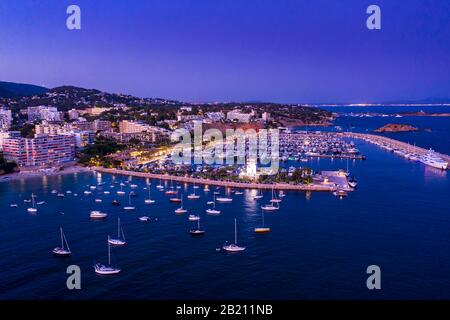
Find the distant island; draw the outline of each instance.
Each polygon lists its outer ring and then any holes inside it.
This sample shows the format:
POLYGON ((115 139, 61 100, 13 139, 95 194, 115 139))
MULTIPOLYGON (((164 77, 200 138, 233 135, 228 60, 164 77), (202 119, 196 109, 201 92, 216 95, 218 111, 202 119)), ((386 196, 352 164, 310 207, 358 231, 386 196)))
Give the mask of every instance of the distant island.
POLYGON ((376 132, 405 132, 418 131, 418 128, 414 127, 410 125, 400 124, 386 124, 386 125, 375 130, 373 131, 376 132))

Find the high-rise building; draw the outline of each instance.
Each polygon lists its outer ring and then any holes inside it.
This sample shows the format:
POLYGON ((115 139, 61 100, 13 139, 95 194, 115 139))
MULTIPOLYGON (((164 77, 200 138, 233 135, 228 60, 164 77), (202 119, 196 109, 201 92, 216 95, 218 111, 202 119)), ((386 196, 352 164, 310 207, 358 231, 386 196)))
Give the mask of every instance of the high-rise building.
POLYGON ((69 120, 77 120, 79 117, 79 113, 76 109, 72 109, 68 111, 68 114, 69 120))
POLYGON ((59 121, 61 120, 60 113, 59 113, 57 108, 56 107, 44 106, 36 106, 34 107, 27 107, 28 121, 31 122, 43 120, 52 121, 59 121))
POLYGON ((2 108, 0 108, 0 129, 7 130, 10 128, 12 120, 12 115, 11 110, 2 108))
POLYGON ((56 166, 73 161, 75 154, 75 136, 71 134, 64 134, 60 135, 39 135, 31 139, 27 138, 15 137, 7 138, 3 140, 3 154, 6 160, 14 161, 20 166, 34 166, 43 167, 56 166))

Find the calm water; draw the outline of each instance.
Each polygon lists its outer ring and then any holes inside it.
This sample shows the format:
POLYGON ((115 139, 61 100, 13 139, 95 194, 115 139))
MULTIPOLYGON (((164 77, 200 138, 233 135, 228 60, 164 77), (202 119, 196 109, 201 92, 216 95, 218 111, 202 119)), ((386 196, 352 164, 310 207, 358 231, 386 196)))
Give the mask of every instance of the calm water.
MULTIPOLYGON (((201 213, 206 236, 194 239, 189 235, 190 223, 185 216, 176 216, 173 211, 178 205, 169 203, 166 195, 154 189, 159 181, 153 181, 152 196, 158 203, 152 206, 144 206, 145 180, 132 179, 139 187, 139 197, 132 199, 137 211, 129 213, 110 204, 118 188, 110 189, 112 175, 102 175, 103 189, 112 190, 111 195, 100 195, 104 203, 95 203, 96 194, 85 196, 86 185, 97 184, 98 178, 95 174, 87 173, 0 183, 0 299, 210 299, 233 298, 269 299, 402 298, 450 298, 450 204, 448 200, 450 189, 449 174, 409 162, 361 141, 358 146, 367 156, 367 161, 350 162, 350 170, 359 180, 358 189, 342 201, 328 193, 287 193, 278 212, 266 214, 266 224, 272 228, 271 234, 255 235, 252 229, 260 224, 261 216, 258 203, 252 197, 257 191, 246 190, 243 195, 234 195, 233 204, 219 204, 222 216, 205 216, 206 201, 211 199, 213 193, 205 194, 202 188, 198 190, 201 200, 184 202, 190 213, 201 213), (97 261, 107 262, 106 236, 116 234, 117 217, 121 217, 129 246, 113 249, 115 260, 124 272, 108 278, 96 276, 91 266, 97 261), (65 268, 72 263, 82 268, 82 291, 68 291, 65 286, 65 268), (233 219, 238 219, 238 242, 247 246, 247 250, 239 254, 228 254, 217 250, 225 241, 233 239, 233 219), (366 289, 366 266, 378 264, 382 271, 382 291, 374 292, 366 289), (66 259, 53 258, 51 251, 59 242, 58 227, 64 227, 73 255, 66 259), (28 215, 24 201, 32 192, 48 204, 39 207, 37 216, 28 215), (110 213, 106 221, 94 222, 89 219, 89 210, 98 209, 110 213), (63 200, 50 193, 54 189, 61 191, 71 190, 80 196, 67 195, 63 200), (141 223, 137 218, 145 214, 159 219, 148 223, 141 223), (9 203, 19 203, 19 209, 9 208, 9 203)), ((346 168, 344 160, 315 159, 309 164, 317 170, 346 168)), ((270 195, 266 193, 260 203, 267 203, 270 195)), ((122 204, 127 202, 126 197, 121 197, 122 204)))
MULTIPOLYGON (((418 128, 420 130, 415 132, 393 133, 382 133, 382 135, 413 144, 426 148, 432 148, 438 151, 446 154, 450 154, 450 117, 403 117, 399 118, 393 117, 362 117, 364 118, 343 116, 338 118, 334 121, 334 125, 339 126, 345 131, 363 132, 368 133, 389 123, 407 124, 418 128)), ((400 112, 417 112, 422 110, 428 113, 450 113, 450 107, 446 106, 414 106, 392 107, 388 106, 356 107, 343 106, 341 107, 322 107, 332 112, 343 113, 368 113, 366 112, 381 113, 390 115, 394 115, 400 112)), ((300 127, 298 129, 336 131, 335 127, 319 127, 315 128, 307 127, 300 127)))

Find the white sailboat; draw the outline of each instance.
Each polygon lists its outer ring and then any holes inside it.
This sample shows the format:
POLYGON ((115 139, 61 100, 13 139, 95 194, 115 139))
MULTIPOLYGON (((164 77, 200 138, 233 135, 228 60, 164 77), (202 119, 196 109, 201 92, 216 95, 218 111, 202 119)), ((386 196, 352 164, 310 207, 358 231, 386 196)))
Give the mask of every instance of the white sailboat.
POLYGON ((135 207, 131 205, 131 193, 130 191, 129 196, 128 206, 125 206, 123 209, 128 211, 135 210, 135 207))
POLYGON ((159 185, 156 186, 157 189, 161 191, 163 191, 164 187, 162 184, 162 180, 160 179, 159 185))
POLYGON ((189 215, 188 220, 191 221, 196 221, 200 219, 200 216, 198 215, 191 215, 193 214, 189 215))
POLYGON ((197 228, 193 228, 190 230, 190 234, 193 236, 205 235, 205 231, 200 229, 200 219, 201 218, 197 219, 197 228))
POLYGON ((193 191, 194 192, 190 194, 186 197, 190 200, 196 200, 200 198, 200 196, 195 194, 196 187, 194 183, 193 191))
POLYGON ((95 264, 94 267, 95 273, 99 274, 100 275, 110 275, 117 274, 122 271, 120 270, 122 269, 116 268, 111 266, 111 247, 109 242, 110 238, 108 235, 108 265, 104 265, 99 263, 95 264))
POLYGON ((146 204, 154 204, 155 202, 155 200, 151 199, 151 188, 149 184, 147 185, 148 193, 148 199, 145 199, 144 202, 146 204))
POLYGON ((182 214, 187 213, 187 210, 183 208, 183 196, 181 196, 181 207, 175 210, 174 212, 177 214, 182 214))
POLYGON ((119 190, 115 193, 117 193, 117 195, 123 196, 121 195, 125 195, 125 191, 123 191, 123 187, 125 184, 121 182, 120 185, 120 190, 119 190))
POLYGON ((27 208, 27 212, 30 213, 37 213, 37 209, 35 203, 35 196, 33 193, 31 196, 32 207, 27 208))
POLYGON ((93 219, 105 219, 107 216, 107 214, 97 210, 95 210, 90 212, 90 218, 93 219))
POLYGON ((213 197, 213 208, 208 208, 206 211, 207 214, 212 215, 218 215, 222 212, 220 211, 215 209, 215 203, 216 199, 215 198, 215 194, 213 197))
POLYGON ((270 232, 271 229, 267 227, 265 227, 264 214, 264 210, 261 210, 262 214, 262 226, 260 227, 256 227, 254 230, 255 233, 266 233, 270 232))
POLYGON ((227 196, 217 197, 216 200, 217 202, 222 203, 230 203, 234 200, 230 197, 229 198, 229 193, 227 190, 227 196))
POLYGON ((256 196, 254 196, 254 199, 259 199, 263 198, 263 195, 261 190, 258 190, 258 192, 256 196))
POLYGON ((121 228, 120 218, 118 218, 118 235, 116 239, 112 238, 108 238, 109 245, 110 244, 114 246, 123 246, 127 244, 124 234, 122 226, 121 228))
POLYGON ((280 203, 282 200, 276 197, 275 192, 274 194, 274 190, 272 187, 272 199, 269 201, 272 203, 280 203))
POLYGON ((237 244, 237 222, 235 218, 235 226, 234 230, 235 236, 234 243, 230 244, 226 244, 222 246, 222 249, 228 252, 238 252, 243 251, 247 248, 246 247, 240 246, 237 244))
POLYGON ((279 203, 277 202, 274 203, 276 204, 272 203, 268 204, 260 207, 262 208, 260 209, 267 211, 274 211, 279 210, 279 203))
POLYGON ((60 227, 61 246, 59 247, 54 248, 52 251, 53 255, 60 257, 67 257, 71 255, 71 253, 67 240, 63 231, 62 227, 60 227))

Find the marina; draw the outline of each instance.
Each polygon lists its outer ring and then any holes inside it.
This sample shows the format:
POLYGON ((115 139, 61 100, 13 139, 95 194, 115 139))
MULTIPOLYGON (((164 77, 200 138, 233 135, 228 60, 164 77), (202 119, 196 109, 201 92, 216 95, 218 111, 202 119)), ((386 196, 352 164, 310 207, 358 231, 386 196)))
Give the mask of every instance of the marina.
MULTIPOLYGON (((3 182, 0 187, 10 191, 1 193, 2 203, 6 205, 3 232, 4 240, 0 248, 3 259, 0 265, 27 265, 28 270, 66 270, 51 254, 52 247, 62 239, 57 231, 61 225, 68 236, 71 255, 63 260, 79 265, 83 271, 83 285, 91 290, 81 290, 76 296, 83 299, 113 297, 118 291, 141 298, 182 298, 188 291, 194 299, 213 295, 220 298, 253 296, 263 298, 281 297, 285 298, 318 297, 323 296, 315 289, 317 285, 331 285, 321 272, 330 273, 330 258, 343 277, 335 277, 331 283, 339 289, 326 294, 327 298, 367 296, 367 292, 351 279, 369 261, 375 261, 392 270, 388 277, 400 278, 417 258, 415 247, 420 244, 430 255, 445 259, 448 249, 444 242, 436 245, 436 238, 445 233, 450 225, 445 202, 432 200, 444 197, 449 183, 444 171, 428 170, 427 166, 415 165, 362 140, 355 139, 355 146, 368 157, 368 161, 348 161, 348 171, 359 179, 357 188, 341 201, 330 192, 312 192, 304 190, 275 189, 272 197, 272 187, 254 188, 209 185, 209 192, 196 187, 196 194, 202 197, 196 201, 184 201, 183 208, 193 216, 173 214, 180 205, 169 202, 171 196, 155 190, 179 186, 180 198, 193 192, 194 183, 185 183, 177 177, 142 177, 127 173, 89 172, 71 175, 34 178, 33 183, 24 184, 19 181, 3 182), (126 212, 111 202, 119 196, 94 189, 91 195, 83 195, 86 186, 119 187, 121 180, 132 180, 124 184, 122 202, 127 202, 128 193, 133 190, 143 195, 141 201, 134 201, 135 211, 126 212), (118 217, 125 233, 127 245, 122 248, 111 247, 110 263, 107 256, 107 235, 123 240, 122 232, 118 226, 118 217), (260 291, 262 280, 275 273, 283 273, 291 279, 288 283, 277 281, 267 285, 269 290, 260 291), (45 203, 34 216, 26 213, 27 204, 23 200, 31 200, 31 194, 45 203), (215 203, 219 215, 208 215, 205 210, 213 208, 215 192, 234 200, 230 203, 215 203), (234 243, 234 218, 236 222, 237 246, 247 248, 242 252, 228 254, 222 247, 234 243), (89 219, 89 212, 95 209, 108 215, 108 219, 89 219), (398 239, 397 227, 401 222, 408 246, 398 239), (224 292, 218 289, 230 282, 240 283, 232 291, 224 292), (277 211, 263 213, 260 207, 270 204, 281 207, 277 211), (144 200, 148 198, 149 189, 158 206, 147 206, 144 200), (204 237, 191 236, 190 229, 206 231, 204 237), (191 277, 181 275, 178 268, 167 267, 183 265, 191 277), (52 189, 60 193, 72 190, 64 199, 57 198, 52 189), (22 254, 9 257, 10 248, 20 248, 22 254), (101 276, 101 272, 112 273, 113 284, 101 276), (32 248, 21 245, 25 236, 34 244, 32 248), (379 198, 379 190, 386 187, 386 180, 389 189, 379 198), (202 285, 202 292, 191 289, 202 285), (99 261, 98 272, 92 267, 99 261), (10 208, 9 204, 18 204, 18 208, 10 208), (95 203, 96 198, 102 199, 102 203, 95 203), (379 263, 378 256, 386 257, 379 263), (398 264, 399 255, 404 263, 398 264), (408 193, 401 193, 407 187, 408 193)), ((37 295, 48 298, 63 296, 64 288, 59 287, 58 272, 49 272, 46 277, 23 282, 29 272, 10 267, 1 277, 4 285, 24 283, 8 293, 9 297, 24 296, 20 288, 27 287, 29 297, 37 295)), ((314 170, 330 176, 337 183, 346 180, 347 159, 314 158, 307 164, 314 170)), ((428 282, 438 279, 432 275, 447 270, 441 263, 418 267, 415 271, 428 282)), ((414 297, 408 286, 397 283, 395 293, 384 291, 383 297, 414 297)), ((432 296, 435 289, 419 284, 422 291, 432 296)), ((450 292, 443 289, 440 296, 450 296, 450 292)))

